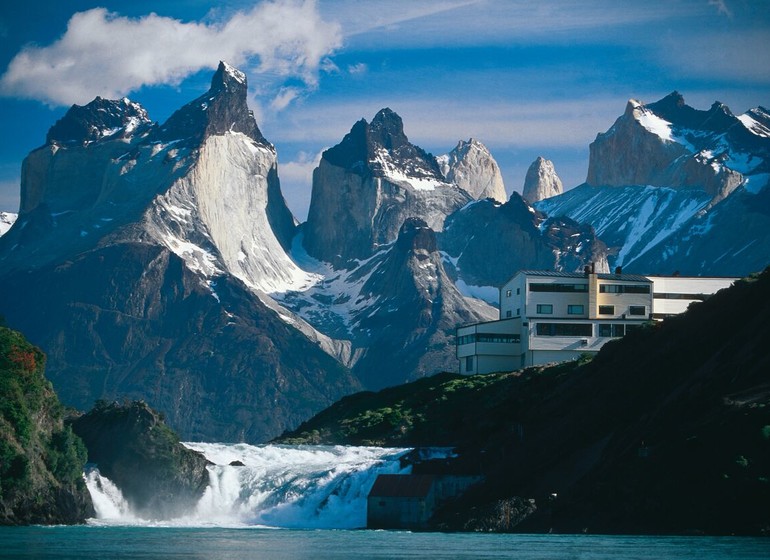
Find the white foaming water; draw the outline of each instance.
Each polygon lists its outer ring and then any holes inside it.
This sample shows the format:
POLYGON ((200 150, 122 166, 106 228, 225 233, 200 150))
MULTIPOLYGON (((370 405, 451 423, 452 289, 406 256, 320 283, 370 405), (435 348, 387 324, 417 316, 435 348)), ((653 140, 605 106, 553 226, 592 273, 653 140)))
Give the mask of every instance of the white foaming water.
POLYGON ((97 519, 107 522, 114 521, 135 521, 136 517, 132 514, 128 503, 123 496, 119 488, 107 478, 101 475, 98 468, 89 468, 84 475, 85 480, 97 515, 97 519))
POLYGON ((192 514, 179 518, 161 521, 146 521, 133 516, 118 489, 111 482, 100 475, 92 479, 94 470, 85 478, 97 512, 96 523, 154 525, 199 526, 256 526, 286 528, 330 528, 345 529, 366 527, 366 498, 378 474, 406 473, 411 468, 402 469, 399 459, 408 449, 336 446, 301 446, 198 443, 184 443, 187 447, 201 452, 214 464, 209 466, 209 485, 192 514), (231 466, 234 461, 240 461, 245 466, 231 466))

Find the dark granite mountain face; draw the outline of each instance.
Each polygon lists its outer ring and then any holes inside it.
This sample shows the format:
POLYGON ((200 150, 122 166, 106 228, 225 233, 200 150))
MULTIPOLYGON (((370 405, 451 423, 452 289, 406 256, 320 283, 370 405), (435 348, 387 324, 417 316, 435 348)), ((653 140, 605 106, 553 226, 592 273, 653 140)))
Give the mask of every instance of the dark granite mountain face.
POLYGON ((314 171, 312 197, 307 221, 304 225, 304 246, 310 254, 335 266, 350 266, 351 260, 368 258, 380 246, 395 241, 401 226, 408 217, 423 218, 433 230, 441 230, 445 217, 473 199, 468 193, 455 185, 447 183, 434 157, 407 140, 401 118, 390 109, 382 109, 369 124, 363 119, 357 122, 339 144, 325 151, 318 168, 314 171))
POLYGON ((353 370, 367 388, 381 388, 456 367, 456 358, 451 350, 456 326, 487 319, 480 311, 475 309, 465 300, 445 272, 435 233, 420 218, 409 218, 402 225, 397 240, 371 273, 361 289, 361 296, 376 299, 375 303, 366 308, 357 322, 358 331, 366 334, 366 351, 353 370))
POLYGON ((549 218, 531 208, 518 193, 513 193, 507 203, 501 205, 490 200, 479 201, 450 216, 447 220, 445 230, 439 236, 439 245, 456 263, 455 274, 471 286, 500 286, 512 277, 519 269, 534 269, 576 271, 582 270, 585 265, 595 263, 599 270, 607 270, 606 248, 590 226, 585 226, 567 218, 549 218))
POLYGON ((8 323, 22 330, 48 353, 48 374, 64 403, 86 410, 98 399, 142 399, 165 414, 170 425, 188 440, 261 442, 279 433, 360 386, 348 371, 297 330, 279 318, 237 279, 224 275, 207 283, 177 256, 157 245, 124 243, 95 249, 53 265, 1 277, 0 308, 8 323))
POLYGON ((369 125, 364 118, 357 122, 339 144, 325 151, 322 157, 332 164, 362 175, 368 174, 379 177, 384 176, 383 161, 378 158, 378 150, 383 149, 389 152, 395 167, 417 177, 428 177, 439 180, 444 180, 439 167, 433 156, 417 146, 410 143, 405 133, 401 117, 389 108, 384 108, 377 113, 369 125))
POLYGON ((49 375, 65 403, 87 410, 96 399, 141 398, 166 414, 170 424, 188 439, 260 442, 273 436, 360 385, 345 367, 262 302, 254 285, 265 279, 280 284, 300 273, 285 251, 294 233, 294 222, 280 192, 275 151, 263 138, 246 105, 246 86, 243 74, 221 63, 209 92, 173 115, 162 128, 136 126, 132 103, 96 101, 87 111, 71 112, 94 119, 82 125, 82 130, 100 130, 125 122, 123 132, 95 135, 93 141, 62 142, 67 127, 59 124, 49 136, 54 142, 30 153, 22 170, 22 217, 0 241, 0 312, 10 324, 22 330, 49 355, 49 375), (125 108, 124 116, 104 117, 103 107, 125 108))
POLYGON ((222 135, 228 132, 241 132, 260 144, 271 146, 260 131, 253 114, 247 107, 247 83, 245 74, 221 61, 212 79, 209 91, 178 110, 160 127, 154 136, 159 140, 166 141, 185 139, 198 143, 212 135, 222 135))

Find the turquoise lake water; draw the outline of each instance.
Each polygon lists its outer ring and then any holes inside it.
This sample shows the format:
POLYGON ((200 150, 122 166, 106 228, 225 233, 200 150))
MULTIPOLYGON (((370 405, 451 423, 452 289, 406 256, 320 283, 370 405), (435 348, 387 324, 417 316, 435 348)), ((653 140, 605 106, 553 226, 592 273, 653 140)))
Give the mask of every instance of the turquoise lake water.
POLYGON ((661 560, 767 560, 770 556, 770 539, 735 537, 648 537, 569 535, 519 535, 419 533, 372 531, 267 529, 253 528, 210 528, 89 526, 61 527, 0 527, 0 558, 29 559, 174 559, 179 558, 204 560, 257 559, 273 560, 400 559, 491 559, 514 558, 518 560, 617 559, 661 560))

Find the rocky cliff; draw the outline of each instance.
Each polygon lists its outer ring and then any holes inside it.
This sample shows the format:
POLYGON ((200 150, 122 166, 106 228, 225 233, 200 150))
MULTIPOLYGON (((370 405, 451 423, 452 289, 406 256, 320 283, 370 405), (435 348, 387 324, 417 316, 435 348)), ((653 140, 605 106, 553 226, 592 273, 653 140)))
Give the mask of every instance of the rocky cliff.
POLYGON ((448 181, 455 184, 467 192, 475 199, 491 198, 504 204, 508 199, 499 166, 485 145, 472 138, 467 141, 461 140, 454 149, 444 156, 439 156, 437 160, 442 172, 448 181))
POLYGON ((701 111, 689 107, 677 91, 657 102, 646 105, 636 100, 630 100, 624 113, 607 132, 600 134, 590 146, 589 170, 586 182, 593 186, 608 186, 647 185, 675 188, 699 188, 706 192, 714 202, 720 201, 744 183, 744 176, 767 172, 767 158, 770 153, 770 144, 767 136, 758 133, 752 123, 762 123, 750 115, 761 115, 761 108, 740 118, 733 115, 725 105, 716 101, 708 111, 701 111))
POLYGON ((0 326, 0 525, 41 524, 69 524, 82 523, 94 514, 93 506, 82 476, 87 452, 82 442, 63 421, 63 408, 44 375, 45 356, 39 349, 33 346, 19 333, 0 326))
POLYGON ((623 266, 625 270, 646 274, 672 274, 727 276, 747 274, 767 266, 770 252, 770 200, 768 196, 768 171, 770 148, 767 111, 760 107, 736 117, 722 104, 716 103, 707 111, 692 109, 676 92, 655 103, 645 104, 630 100, 625 112, 606 133, 600 134, 592 145, 587 183, 558 196, 536 203, 537 209, 551 216, 564 216, 591 225, 610 248, 610 266, 623 266))
POLYGON ((450 271, 468 285, 498 287, 507 281, 520 269, 534 269, 578 271, 591 262, 595 263, 599 270, 607 270, 607 250, 590 226, 585 226, 567 218, 548 218, 528 205, 518 193, 513 193, 507 203, 501 205, 491 200, 479 201, 460 210, 447 219, 444 230, 439 236, 439 244, 451 264, 450 271))
POLYGON ((553 163, 551 161, 539 156, 530 166, 527 171, 523 188, 522 196, 529 204, 533 204, 541 200, 556 196, 563 192, 563 185, 555 170, 553 163))
POLYGON ((357 122, 339 144, 325 151, 313 176, 312 197, 307 221, 304 225, 304 246, 310 255, 338 266, 371 256, 379 246, 395 241, 401 226, 408 217, 420 217, 435 231, 440 231, 447 216, 473 199, 466 191, 446 181, 434 157, 409 142, 404 132, 402 119, 390 109, 382 109, 369 124, 363 119, 357 122))
POLYGON ((369 305, 357 324, 359 330, 366 334, 368 348, 354 369, 366 387, 379 388, 432 374, 438 371, 456 369, 456 356, 446 350, 454 345, 455 328, 459 325, 495 318, 496 313, 488 307, 464 298, 444 269, 435 234, 424 221, 418 218, 409 218, 402 226, 396 241, 378 265, 369 275, 360 292, 363 297, 377 297, 376 305, 369 305))

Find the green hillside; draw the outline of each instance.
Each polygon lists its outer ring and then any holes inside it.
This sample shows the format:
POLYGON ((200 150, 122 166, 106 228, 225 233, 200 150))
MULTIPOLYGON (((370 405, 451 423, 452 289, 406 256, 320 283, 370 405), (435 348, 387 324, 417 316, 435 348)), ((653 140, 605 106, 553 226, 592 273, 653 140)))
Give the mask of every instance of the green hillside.
POLYGON ((47 524, 78 523, 93 515, 93 507, 82 476, 87 452, 82 442, 63 421, 63 408, 44 374, 45 356, 39 349, 29 344, 21 334, 0 326, 0 524, 47 524))
POLYGON ((399 387, 347 397, 280 439, 285 442, 368 444, 410 446, 455 445, 461 453, 457 468, 466 471, 473 468, 486 476, 486 484, 436 515, 434 527, 446 529, 489 529, 489 515, 482 524, 480 512, 499 512, 513 504, 536 502, 534 512, 514 516, 499 514, 493 525, 495 530, 592 532, 757 534, 770 532, 770 368, 770 269, 691 307, 686 313, 640 330, 608 345, 591 361, 474 377, 444 374, 399 387))

